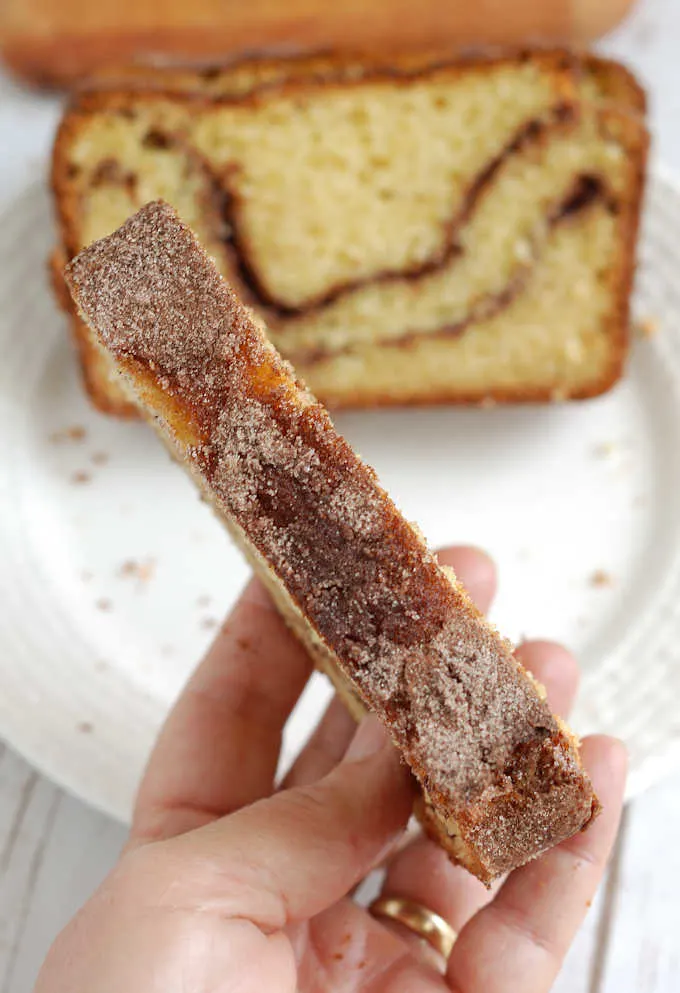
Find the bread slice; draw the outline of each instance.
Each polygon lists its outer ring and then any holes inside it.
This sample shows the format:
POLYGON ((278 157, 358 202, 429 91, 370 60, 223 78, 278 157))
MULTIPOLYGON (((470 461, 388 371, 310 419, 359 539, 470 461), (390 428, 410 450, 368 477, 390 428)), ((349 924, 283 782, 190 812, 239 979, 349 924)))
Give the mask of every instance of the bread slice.
POLYGON ((511 648, 480 615, 452 574, 441 568, 417 531, 403 519, 373 474, 335 430, 328 415, 280 357, 261 328, 234 295, 196 239, 167 204, 157 201, 144 207, 118 231, 87 248, 70 263, 66 276, 79 310, 137 402, 175 456, 184 461, 198 485, 270 591, 281 613, 356 716, 369 709, 383 721, 423 789, 419 812, 424 825, 457 861, 487 883, 583 828, 598 810, 598 801, 581 766, 575 738, 549 709, 541 691, 515 658, 511 648))
MULTIPOLYGON (((539 400, 593 396, 609 388, 622 372, 628 341, 628 310, 647 142, 642 91, 622 66, 592 56, 576 58, 561 52, 538 52, 444 63, 431 53, 412 54, 394 67, 353 57, 255 61, 204 76, 176 71, 127 73, 137 83, 127 90, 104 88, 80 96, 64 117, 54 149, 53 183, 62 239, 54 258, 57 270, 84 246, 114 229, 145 201, 159 196, 171 202, 197 233, 227 279, 266 322, 273 342, 322 400, 334 407, 539 400)), ((105 359, 93 348, 85 325, 73 318, 90 394, 103 410, 130 412, 105 359)))

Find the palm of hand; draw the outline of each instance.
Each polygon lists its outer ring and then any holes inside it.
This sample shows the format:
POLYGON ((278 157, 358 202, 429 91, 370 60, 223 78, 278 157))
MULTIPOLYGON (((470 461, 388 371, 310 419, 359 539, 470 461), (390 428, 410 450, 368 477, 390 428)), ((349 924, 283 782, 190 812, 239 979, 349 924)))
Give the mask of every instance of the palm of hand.
MULTIPOLYGON (((441 850, 421 837, 397 848, 412 802, 412 784, 385 736, 371 719, 353 736, 353 724, 335 700, 288 775, 282 791, 272 792, 283 724, 309 677, 309 662, 256 585, 250 586, 167 722, 141 788, 128 849, 111 876, 53 946, 35 993, 176 993, 332 993, 440 993, 455 990, 461 993, 546 993, 596 887, 615 836, 625 773, 625 754, 617 742, 597 737, 584 742, 583 755, 604 805, 604 813, 592 828, 515 873, 493 894, 448 861, 441 850), (395 924, 377 920, 347 896, 355 885, 386 860, 385 893, 407 897, 439 913, 460 933, 444 975, 416 937, 395 924)), ((547 686, 555 711, 567 710, 576 685, 575 663, 564 650, 544 642, 520 648, 523 663, 547 686)), ((468 549, 443 554, 484 608, 493 593, 493 570, 488 560, 468 549)))

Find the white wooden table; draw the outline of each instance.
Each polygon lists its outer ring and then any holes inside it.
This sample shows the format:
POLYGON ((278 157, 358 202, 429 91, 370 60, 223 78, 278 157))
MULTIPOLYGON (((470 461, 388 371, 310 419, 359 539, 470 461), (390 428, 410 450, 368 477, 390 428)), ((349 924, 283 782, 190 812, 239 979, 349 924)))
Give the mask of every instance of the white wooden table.
MULTIPOLYGON (((43 956, 56 933, 83 902, 114 863, 125 835, 123 827, 96 813, 45 780, 0 741, 0 993, 30 993, 43 956)), ((556 986, 558 993, 676 993, 680 988, 680 844, 680 773, 629 805, 626 811, 620 841, 607 878, 556 986)), ((635 65, 650 89, 656 155, 680 171, 680 4, 677 0, 643 0, 636 14, 602 47, 635 65)), ((20 92, 0 74, 0 180, 5 191, 19 190, 27 163, 44 161, 58 111, 57 99, 20 92), (30 139, 13 142, 13 137, 30 133, 30 139)))

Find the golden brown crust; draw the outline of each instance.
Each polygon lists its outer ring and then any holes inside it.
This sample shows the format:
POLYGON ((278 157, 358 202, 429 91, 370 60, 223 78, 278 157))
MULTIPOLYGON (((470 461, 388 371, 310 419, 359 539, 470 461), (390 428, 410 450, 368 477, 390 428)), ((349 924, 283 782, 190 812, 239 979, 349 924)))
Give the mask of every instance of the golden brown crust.
POLYGON ((599 90, 598 96, 620 110, 627 110, 643 118, 647 111, 647 97, 646 92, 630 70, 624 65, 617 61, 600 56, 586 53, 583 58, 583 72, 594 80, 599 90))
POLYGON ((460 843, 473 853, 466 864, 487 882, 584 827, 599 808, 574 746, 504 641, 486 622, 459 585, 453 583, 365 466, 336 432, 326 412, 302 386, 228 288, 212 262, 168 205, 152 202, 112 235, 83 251, 68 267, 68 279, 79 307, 110 356, 126 372, 148 416, 157 420, 174 452, 185 458, 200 486, 232 529, 241 535, 253 560, 279 584, 281 595, 306 623, 301 632, 306 644, 335 666, 359 697, 387 725, 441 823, 455 824, 460 843))
POLYGON ((500 16, 498 0, 487 0, 457 5, 453 11, 438 0, 422 0, 417 6, 403 5, 396 17, 392 0, 347 0, 335 6, 308 0, 290 0, 284 5, 266 0, 234 5, 214 0, 168 0, 163 4, 125 0, 104 0, 89 6, 85 18, 81 2, 69 0, 47 4, 42 0, 4 0, 0 45, 6 63, 26 80, 45 85, 70 85, 102 66, 128 64, 149 60, 192 62, 221 61, 237 53, 264 51, 277 55, 292 51, 313 51, 330 47, 394 52, 436 46, 454 50, 481 43, 506 46, 530 41, 551 44, 589 42, 616 23, 632 0, 600 0, 595 4, 574 4, 569 0, 515 0, 500 16))
MULTIPOLYGON (((430 48, 425 50, 391 53, 383 50, 327 51, 275 57, 254 56, 247 58, 238 57, 218 63, 201 66, 155 66, 129 63, 107 66, 79 79, 76 89, 82 92, 97 90, 111 90, 124 93, 137 92, 151 92, 207 98, 236 96, 242 93, 278 86, 283 80, 321 80, 351 76, 358 79, 377 68, 396 74, 407 74, 450 63, 453 57, 450 48, 430 48)), ((592 81, 600 98, 642 116, 647 112, 646 93, 631 71, 620 62, 587 52, 575 52, 565 48, 557 50, 562 56, 569 59, 578 76, 592 81)), ((515 51, 505 48, 503 58, 522 58, 538 50, 519 47, 515 51)))
MULTIPOLYGON (((607 321, 611 340, 610 361, 599 378, 571 388, 568 397, 578 399, 598 395, 611 387, 623 370, 628 344, 628 302, 634 269, 634 249, 646 154, 646 133, 637 120, 625 135, 619 105, 636 117, 644 110, 644 93, 630 74, 618 64, 592 56, 578 58, 564 50, 548 52, 519 53, 488 58, 471 57, 433 71, 433 66, 441 66, 441 56, 432 51, 393 58, 389 67, 378 61, 363 67, 358 56, 319 55, 285 60, 258 59, 247 64, 248 84, 244 93, 244 63, 232 66, 212 78, 209 94, 191 86, 199 74, 177 76, 176 71, 161 73, 165 86, 177 87, 170 98, 175 101, 255 101, 260 89, 274 87, 277 93, 304 93, 310 85, 353 86, 371 79, 382 79, 392 86, 397 79, 405 82, 426 71, 458 72, 471 65, 485 67, 492 62, 512 58, 531 58, 549 65, 563 98, 575 98, 573 68, 597 81, 599 92, 610 95, 617 107, 610 120, 616 120, 629 151, 636 164, 635 186, 622 208, 619 270, 623 273, 615 288, 616 304, 607 321), (237 93, 230 95, 230 84, 237 93)), ((92 114, 168 98, 168 91, 148 88, 144 91, 96 91, 81 94, 64 118, 56 138, 53 157, 52 180, 63 250, 70 259, 79 248, 77 233, 80 202, 69 181, 69 149, 81 126, 92 114)), ((555 399, 554 386, 482 390, 472 393, 454 389, 422 390, 416 381, 393 394, 358 391, 345 387, 340 394, 324 393, 323 398, 334 408, 393 406, 397 405, 538 402, 555 399)), ((85 377, 94 402, 101 409, 135 416, 131 407, 110 385, 106 368, 94 368, 96 351, 87 345, 87 328, 73 316, 73 333, 86 366, 85 377)), ((242 234, 239 240, 246 275, 250 271, 250 283, 240 288, 273 325, 272 301, 264 299, 254 266, 248 266, 248 241, 242 234)), ((310 370, 306 358, 292 352, 290 357, 305 370, 310 370)), ((149 87, 149 76, 143 73, 134 77, 149 87)), ((332 297, 348 288, 340 287, 333 290, 332 297)))

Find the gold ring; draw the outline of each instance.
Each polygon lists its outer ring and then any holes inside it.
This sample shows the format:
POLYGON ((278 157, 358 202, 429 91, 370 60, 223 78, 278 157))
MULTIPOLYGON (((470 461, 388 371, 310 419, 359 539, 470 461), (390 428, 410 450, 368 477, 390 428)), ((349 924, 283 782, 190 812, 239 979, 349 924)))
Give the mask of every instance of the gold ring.
POLYGON ((369 907, 369 913, 376 917, 382 917, 397 921, 425 941, 447 961, 456 942, 457 934, 444 918, 421 904, 402 898, 392 897, 390 898, 378 898, 369 907))

